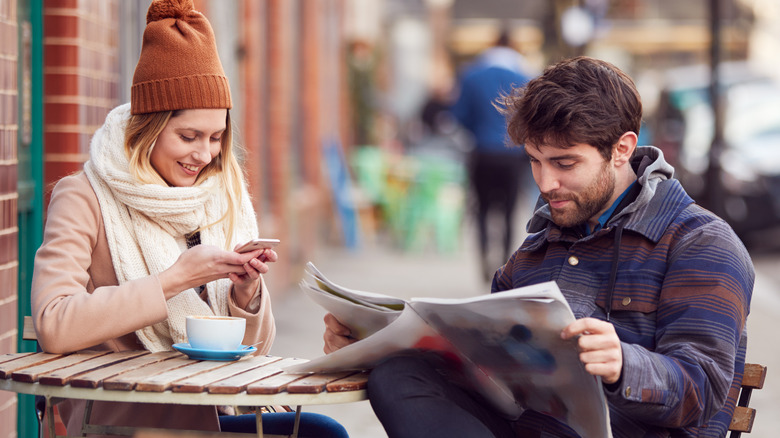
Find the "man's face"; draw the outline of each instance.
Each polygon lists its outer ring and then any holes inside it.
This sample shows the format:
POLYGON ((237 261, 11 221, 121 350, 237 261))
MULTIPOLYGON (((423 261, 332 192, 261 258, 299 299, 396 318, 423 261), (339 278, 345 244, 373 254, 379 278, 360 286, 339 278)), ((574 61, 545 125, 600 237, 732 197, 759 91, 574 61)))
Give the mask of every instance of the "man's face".
POLYGON ((526 151, 530 160, 534 178, 543 198, 550 206, 553 222, 562 227, 572 227, 589 222, 592 228, 597 224, 599 216, 610 207, 619 194, 615 193, 616 181, 616 173, 611 161, 606 161, 595 147, 585 144, 577 144, 569 149, 542 145, 538 146, 526 144, 526 151))

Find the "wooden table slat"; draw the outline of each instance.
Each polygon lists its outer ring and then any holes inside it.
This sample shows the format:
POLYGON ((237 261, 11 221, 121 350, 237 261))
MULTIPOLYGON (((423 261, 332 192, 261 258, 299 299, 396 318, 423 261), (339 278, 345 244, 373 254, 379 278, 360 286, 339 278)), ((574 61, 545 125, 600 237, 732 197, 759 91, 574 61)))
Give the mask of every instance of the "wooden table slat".
POLYGON ((29 352, 27 353, 7 353, 0 355, 0 365, 7 362, 14 361, 27 356, 34 354, 33 352, 29 352))
POLYGON ((360 372, 347 377, 330 382, 326 386, 327 391, 331 392, 350 391, 362 389, 366 389, 368 377, 368 372, 360 372))
POLYGON ((185 392, 194 393, 203 392, 209 384, 255 369, 271 362, 278 361, 279 357, 263 356, 249 356, 233 362, 228 365, 174 382, 171 388, 173 392, 185 392))
POLYGON ((153 362, 122 374, 103 380, 103 387, 107 390, 125 390, 127 391, 135 389, 138 379, 166 372, 170 370, 186 366, 194 362, 185 356, 177 353, 176 355, 169 359, 153 362))
POLYGON ((286 389, 288 393, 319 393, 325 390, 328 383, 355 374, 355 371, 343 371, 345 372, 340 372, 306 375, 301 379, 295 381, 289 384, 286 389))
POLYGON ((111 351, 83 351, 61 356, 54 360, 31 367, 16 371, 11 374, 11 378, 16 381, 30 383, 38 381, 39 376, 63 368, 89 360, 96 357, 111 353, 111 351))
POLYGON ((91 371, 96 371, 116 363, 144 355, 149 353, 145 351, 124 351, 108 355, 99 356, 70 366, 39 375, 38 380, 40 384, 63 386, 76 376, 91 371))
POLYGON ((42 364, 62 357, 63 356, 58 354, 38 353, 33 355, 27 354, 0 364, 0 378, 6 379, 10 377, 12 373, 22 369, 42 364))
POLYGON ((286 358, 275 358, 278 360, 263 366, 213 383, 207 386, 208 392, 214 394, 236 394, 246 390, 247 386, 257 381, 282 372, 282 368, 307 361, 306 359, 286 358))
POLYGON ((299 374, 290 374, 282 372, 271 376, 248 385, 246 389, 247 394, 275 394, 284 391, 290 383, 306 376, 299 374))
POLYGON ((232 362, 212 361, 203 361, 193 362, 190 360, 188 365, 179 368, 173 369, 145 378, 138 379, 135 389, 136 391, 157 392, 161 392, 171 388, 175 381, 191 377, 211 370, 229 365, 232 362))
POLYGON ((78 375, 70 380, 70 385, 74 387, 95 388, 101 386, 103 380, 128 372, 138 368, 166 360, 181 355, 177 352, 162 352, 146 354, 149 351, 140 351, 143 355, 135 357, 78 375))

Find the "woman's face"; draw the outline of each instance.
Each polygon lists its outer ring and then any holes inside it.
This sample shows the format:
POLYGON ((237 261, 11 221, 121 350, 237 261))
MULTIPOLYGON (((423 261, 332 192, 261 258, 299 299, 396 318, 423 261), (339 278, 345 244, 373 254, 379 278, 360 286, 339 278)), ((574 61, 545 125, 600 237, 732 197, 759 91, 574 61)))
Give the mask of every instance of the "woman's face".
POLYGON ((226 129, 227 109, 189 109, 175 112, 159 135, 150 155, 151 164, 156 171, 170 186, 181 187, 193 186, 198 175, 221 151, 221 138, 226 129))

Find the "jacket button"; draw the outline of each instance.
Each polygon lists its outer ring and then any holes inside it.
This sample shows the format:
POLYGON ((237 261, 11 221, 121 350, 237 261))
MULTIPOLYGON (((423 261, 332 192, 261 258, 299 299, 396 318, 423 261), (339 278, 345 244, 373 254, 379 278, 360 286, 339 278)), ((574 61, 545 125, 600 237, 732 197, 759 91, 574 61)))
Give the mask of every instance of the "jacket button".
POLYGON ((625 392, 626 397, 630 397, 631 393, 631 387, 629 386, 630 387, 626 387, 625 392))
POLYGON ((631 302, 632 301, 630 297, 625 297, 624 299, 623 297, 622 304, 624 306, 628 306, 631 302))
POLYGON ((577 257, 575 256, 570 256, 568 259, 568 263, 573 266, 574 266, 578 265, 579 261, 577 257))

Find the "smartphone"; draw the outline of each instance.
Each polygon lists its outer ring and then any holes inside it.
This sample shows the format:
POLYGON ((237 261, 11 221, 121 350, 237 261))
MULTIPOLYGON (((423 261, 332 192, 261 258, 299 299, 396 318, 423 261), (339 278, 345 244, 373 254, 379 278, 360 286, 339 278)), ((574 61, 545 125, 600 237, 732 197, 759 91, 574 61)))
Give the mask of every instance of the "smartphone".
POLYGON ((253 239, 243 244, 234 251, 239 253, 243 253, 251 251, 258 249, 269 249, 274 247, 280 243, 280 239, 256 238, 258 239, 253 239))

